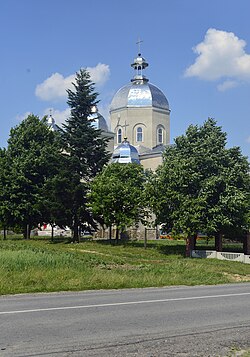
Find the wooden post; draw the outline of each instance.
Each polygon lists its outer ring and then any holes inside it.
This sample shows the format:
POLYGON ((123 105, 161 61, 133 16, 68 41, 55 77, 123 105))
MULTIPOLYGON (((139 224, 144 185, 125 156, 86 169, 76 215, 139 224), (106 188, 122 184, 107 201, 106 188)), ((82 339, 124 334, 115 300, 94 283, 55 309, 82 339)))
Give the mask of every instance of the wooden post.
POLYGON ((144 249, 148 248, 147 247, 147 228, 145 228, 144 241, 144 249))
POLYGON ((245 255, 250 255, 250 232, 247 232, 245 236, 245 238, 243 244, 243 250, 245 255))

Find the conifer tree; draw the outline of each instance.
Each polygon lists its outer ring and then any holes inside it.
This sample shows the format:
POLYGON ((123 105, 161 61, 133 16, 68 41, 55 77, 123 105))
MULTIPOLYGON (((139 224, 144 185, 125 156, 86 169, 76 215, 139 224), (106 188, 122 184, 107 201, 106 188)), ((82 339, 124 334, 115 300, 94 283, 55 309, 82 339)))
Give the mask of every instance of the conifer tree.
POLYGON ((98 95, 94 90, 94 84, 91 82, 89 73, 85 69, 81 69, 76 75, 75 84, 73 82, 74 90, 68 90, 68 104, 71 109, 71 115, 66 121, 63 127, 63 137, 65 156, 67 160, 68 169, 71 173, 72 199, 72 205, 71 209, 73 234, 73 241, 79 239, 79 230, 81 223, 87 222, 91 223, 91 218, 86 205, 86 195, 89 188, 89 183, 93 177, 97 174, 108 161, 110 156, 106 150, 107 143, 107 139, 101 137, 101 130, 97 130, 93 125, 90 115, 93 109, 98 103, 97 97, 98 95))

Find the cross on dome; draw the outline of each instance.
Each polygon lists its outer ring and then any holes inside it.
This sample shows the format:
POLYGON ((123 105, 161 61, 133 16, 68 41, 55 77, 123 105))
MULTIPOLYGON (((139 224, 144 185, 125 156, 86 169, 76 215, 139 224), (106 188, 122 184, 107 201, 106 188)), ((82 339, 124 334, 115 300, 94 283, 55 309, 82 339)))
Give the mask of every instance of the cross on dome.
POLYGON ((134 82, 143 83, 148 82, 148 79, 143 75, 143 71, 147 66, 148 68, 148 64, 145 59, 146 58, 143 58, 140 52, 140 46, 143 41, 139 38, 136 44, 138 44, 138 48, 139 52, 137 57, 135 58, 133 64, 132 62, 131 67, 133 67, 135 71, 135 73, 134 78, 130 81, 134 82))
POLYGON ((141 43, 144 41, 139 38, 141 37, 139 37, 137 42, 135 43, 138 44, 138 56, 142 55, 141 54, 141 49, 140 51, 141 43))

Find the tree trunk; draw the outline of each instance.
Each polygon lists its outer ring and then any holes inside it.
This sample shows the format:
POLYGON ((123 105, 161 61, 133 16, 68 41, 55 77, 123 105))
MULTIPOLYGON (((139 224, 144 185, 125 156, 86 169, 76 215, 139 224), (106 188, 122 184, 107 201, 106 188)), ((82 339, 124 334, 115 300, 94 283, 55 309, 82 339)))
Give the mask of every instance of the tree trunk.
POLYGON ((118 245, 119 235, 119 230, 116 226, 116 242, 118 245))
POLYGON ((78 226, 78 243, 80 243, 81 235, 81 228, 79 224, 78 226))
POLYGON ((159 239, 159 230, 157 225, 156 228, 156 239, 159 239))
POLYGON ((221 252, 222 250, 222 233, 220 232, 216 232, 215 237, 215 249, 217 252, 221 252))
POLYGON ((145 228, 144 239, 144 249, 148 248, 147 247, 147 228, 145 228))
POLYGON ((244 254, 246 255, 250 255, 250 232, 247 232, 245 236, 245 238, 243 242, 243 246, 244 254))
POLYGON ((77 215, 74 218, 73 225, 72 234, 73 232, 72 241, 74 243, 78 241, 79 243, 79 225, 80 227, 79 221, 77 215))
POLYGON ((188 235, 187 239, 186 240, 186 257, 191 257, 191 251, 194 250, 195 245, 194 241, 195 243, 195 236, 193 235, 188 235))
POLYGON ((5 226, 3 228, 3 239, 6 240, 7 238, 7 230, 5 226))
POLYGON ((198 234, 197 232, 193 237, 193 250, 197 249, 196 248, 196 246, 198 234))
POLYGON ((111 244, 112 238, 112 226, 110 226, 109 229, 109 241, 111 244))
POLYGON ((30 224, 28 223, 27 222, 25 234, 25 239, 29 240, 30 238, 30 224))
POLYGON ((78 235, 79 231, 78 230, 78 226, 77 221, 75 224, 74 222, 73 231, 73 237, 72 238, 73 242, 76 242, 78 239, 78 235))
POLYGON ((52 222, 51 226, 52 230, 51 231, 51 239, 53 243, 54 240, 54 226, 52 222))

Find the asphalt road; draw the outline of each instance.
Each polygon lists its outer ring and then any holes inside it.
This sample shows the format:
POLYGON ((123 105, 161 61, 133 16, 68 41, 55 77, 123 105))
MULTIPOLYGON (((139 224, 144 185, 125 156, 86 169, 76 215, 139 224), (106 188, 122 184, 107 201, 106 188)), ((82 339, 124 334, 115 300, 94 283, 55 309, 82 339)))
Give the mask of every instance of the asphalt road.
POLYGON ((250 348, 250 283, 214 286, 178 287, 99 291, 91 291, 87 292, 20 295, 0 297, 0 356, 8 357, 35 356, 153 356, 224 356, 236 349, 250 348))

